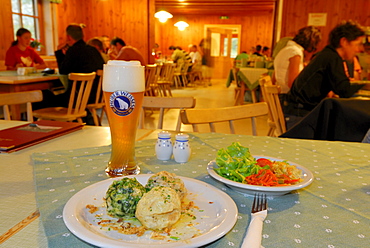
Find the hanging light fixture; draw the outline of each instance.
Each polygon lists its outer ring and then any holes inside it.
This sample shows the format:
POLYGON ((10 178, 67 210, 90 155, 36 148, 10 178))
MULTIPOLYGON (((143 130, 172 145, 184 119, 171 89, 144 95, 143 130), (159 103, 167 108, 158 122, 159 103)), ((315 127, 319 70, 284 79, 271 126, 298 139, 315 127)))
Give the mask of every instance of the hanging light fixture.
POLYGON ((156 18, 158 18, 161 23, 165 23, 167 20, 168 19, 173 17, 173 15, 166 11, 162 10, 157 12, 156 12, 154 16, 156 18))
POLYGON ((183 21, 180 21, 174 24, 174 26, 176 26, 180 31, 184 31, 185 29, 185 28, 189 26, 189 24, 183 21))

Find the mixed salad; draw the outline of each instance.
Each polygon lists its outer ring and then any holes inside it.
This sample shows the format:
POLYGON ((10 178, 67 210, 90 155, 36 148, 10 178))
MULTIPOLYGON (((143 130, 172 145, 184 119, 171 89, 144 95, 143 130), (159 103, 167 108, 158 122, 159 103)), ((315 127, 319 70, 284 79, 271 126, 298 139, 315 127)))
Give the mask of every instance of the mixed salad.
POLYGON ((293 165, 291 165, 285 161, 271 161, 270 159, 264 158, 255 159, 249 152, 249 148, 241 146, 239 142, 233 142, 230 146, 225 149, 220 149, 217 153, 216 163, 219 167, 214 169, 219 175, 233 181, 254 185, 265 186, 284 186, 296 184, 301 181, 301 171, 293 165))

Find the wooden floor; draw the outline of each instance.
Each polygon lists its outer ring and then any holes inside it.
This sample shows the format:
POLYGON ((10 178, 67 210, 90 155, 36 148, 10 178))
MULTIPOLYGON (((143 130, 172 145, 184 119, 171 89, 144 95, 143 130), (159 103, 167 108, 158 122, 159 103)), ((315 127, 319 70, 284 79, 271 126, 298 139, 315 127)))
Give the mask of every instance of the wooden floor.
MULTIPOLYGON (((234 102, 234 86, 226 87, 226 79, 211 79, 212 86, 202 86, 182 88, 176 89, 172 87, 172 93, 174 97, 179 96, 192 96, 196 98, 196 104, 195 108, 207 108, 218 107, 233 106, 234 102)), ((179 111, 177 110, 168 110, 165 114, 163 130, 175 130, 179 111)), ((235 122, 235 125, 237 134, 241 134, 252 135, 251 124, 251 120, 241 120, 235 122)), ((146 112, 146 115, 144 127, 150 129, 156 129, 158 119, 159 111, 155 111, 151 112, 146 112)), ((266 136, 268 131, 267 119, 267 116, 257 118, 257 132, 258 136, 266 136)), ((229 133, 229 129, 228 124, 221 123, 216 126, 216 131, 222 133, 229 133)), ((182 125, 181 130, 183 132, 192 132, 192 127, 189 125, 182 125)), ((200 132, 209 132, 208 126, 200 126, 200 132)), ((106 117, 101 125, 105 126, 109 126, 106 117)))

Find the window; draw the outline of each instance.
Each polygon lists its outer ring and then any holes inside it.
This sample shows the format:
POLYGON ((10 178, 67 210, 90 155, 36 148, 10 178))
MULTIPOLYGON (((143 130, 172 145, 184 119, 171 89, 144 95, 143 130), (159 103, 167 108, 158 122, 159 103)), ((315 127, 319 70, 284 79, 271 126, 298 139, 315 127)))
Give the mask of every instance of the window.
POLYGON ((38 8, 38 4, 37 0, 11 0, 12 10, 12 14, 13 26, 14 38, 18 29, 22 27, 28 29, 31 33, 33 39, 41 40, 41 36, 40 25, 41 21, 40 12, 38 8))
POLYGON ((230 57, 233 58, 235 58, 237 56, 238 52, 238 48, 239 38, 237 37, 233 37, 231 40, 232 43, 231 48, 231 53, 230 57))

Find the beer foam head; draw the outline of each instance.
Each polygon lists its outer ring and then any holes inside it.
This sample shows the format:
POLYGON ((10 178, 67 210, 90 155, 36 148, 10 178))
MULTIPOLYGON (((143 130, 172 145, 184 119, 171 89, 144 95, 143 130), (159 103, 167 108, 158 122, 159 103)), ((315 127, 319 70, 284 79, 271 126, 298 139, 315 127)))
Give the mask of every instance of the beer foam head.
POLYGON ((113 92, 119 90, 131 92, 143 92, 145 89, 145 85, 144 66, 141 66, 140 61, 130 61, 114 60, 110 60, 104 65, 103 80, 103 91, 109 92, 113 92))

